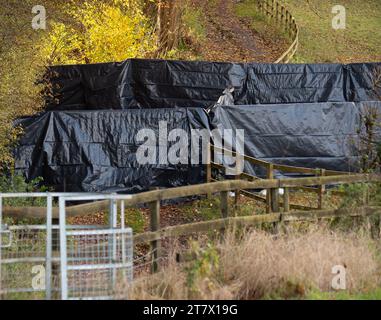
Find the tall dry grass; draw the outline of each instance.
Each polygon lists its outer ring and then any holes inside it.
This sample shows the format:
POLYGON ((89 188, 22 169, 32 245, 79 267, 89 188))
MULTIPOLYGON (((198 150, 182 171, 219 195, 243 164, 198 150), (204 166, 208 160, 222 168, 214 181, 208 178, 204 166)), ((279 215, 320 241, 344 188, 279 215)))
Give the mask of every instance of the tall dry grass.
POLYGON ((121 286, 120 291, 120 298, 128 296, 129 299, 248 299, 275 298, 290 298, 303 297, 310 290, 330 291, 333 277, 332 267, 336 265, 342 265, 346 267, 346 278, 347 290, 358 291, 372 288, 380 283, 377 257, 369 239, 365 235, 338 233, 331 232, 326 229, 319 228, 305 233, 275 236, 261 231, 252 231, 239 236, 234 232, 229 232, 223 241, 214 244, 206 249, 197 249, 195 254, 196 259, 185 264, 177 264, 174 259, 169 259, 168 263, 160 273, 154 275, 146 274, 137 278, 133 286, 121 286), (189 284, 190 274, 193 281, 189 284))

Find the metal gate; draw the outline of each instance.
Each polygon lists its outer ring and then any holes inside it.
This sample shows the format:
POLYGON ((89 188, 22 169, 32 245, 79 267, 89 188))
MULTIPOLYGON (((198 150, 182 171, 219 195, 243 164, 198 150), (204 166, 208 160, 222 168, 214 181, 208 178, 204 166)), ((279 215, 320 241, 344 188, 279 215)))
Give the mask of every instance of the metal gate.
POLYGON ((61 249, 60 253, 61 263, 61 297, 63 300, 72 299, 81 299, 85 300, 94 299, 112 299, 115 295, 118 289, 117 284, 127 284, 132 282, 133 274, 133 237, 132 228, 125 228, 124 213, 124 204, 123 200, 127 199, 131 196, 120 196, 116 195, 102 196, 92 196, 60 197, 59 201, 60 221, 60 243, 61 249), (110 200, 109 219, 109 228, 89 230, 68 230, 66 224, 66 212, 65 207, 67 201, 92 201, 96 200, 110 200), (118 215, 117 204, 117 200, 121 200, 120 216, 118 215))
MULTIPOLYGON (((0 195, 0 299, 21 299, 25 300, 38 299, 110 299, 114 297, 118 283, 128 283, 132 281, 133 269, 132 265, 133 257, 133 245, 132 230, 125 227, 124 216, 124 204, 121 205, 121 215, 118 223, 118 214, 116 210, 116 195, 95 195, 72 193, 68 194, 56 193, 10 193, 0 195), (60 208, 60 224, 53 225, 53 199, 58 197, 60 205, 73 196, 89 199, 90 195, 97 200, 110 200, 110 225, 93 226, 85 225, 66 225, 65 207, 60 208), (35 225, 5 225, 2 213, 3 199, 12 198, 47 198, 47 212, 43 224, 35 225)), ((129 196, 122 196, 126 200, 129 196)))
POLYGON ((46 244, 46 226, 10 226, 2 225, 1 256, 0 264, 1 274, 1 297, 4 299, 51 299, 52 289, 51 273, 47 273, 47 266, 51 260, 47 257, 46 244))
MULTIPOLYGON (((52 276, 51 267, 53 262, 52 251, 53 241, 52 211, 53 195, 49 193, 8 193, 4 194, 0 194, 0 299, 51 299, 54 292, 58 292, 58 288, 53 285, 54 280, 52 276), (9 225, 5 224, 2 213, 2 208, 5 201, 10 198, 46 198, 46 215, 44 223, 39 225, 9 225)), ((55 243, 59 240, 57 236, 55 243)))

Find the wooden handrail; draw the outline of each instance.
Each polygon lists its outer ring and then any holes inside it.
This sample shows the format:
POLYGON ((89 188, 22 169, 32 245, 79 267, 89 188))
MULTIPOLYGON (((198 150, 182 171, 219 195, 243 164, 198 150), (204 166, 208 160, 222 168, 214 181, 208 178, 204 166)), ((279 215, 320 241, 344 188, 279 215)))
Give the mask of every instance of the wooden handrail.
MULTIPOLYGON (((130 200, 124 200, 126 206, 134 206, 155 201, 168 200, 179 198, 202 195, 212 193, 240 190, 261 189, 270 189, 287 188, 333 184, 362 183, 369 182, 381 182, 381 175, 373 174, 356 174, 352 175, 329 176, 319 177, 296 178, 286 179, 265 179, 253 181, 235 180, 231 180, 179 187, 159 190, 155 190, 133 195, 130 200)), ((17 218, 46 218, 46 208, 34 207, 3 207, 3 216, 11 216, 17 218)), ((108 201, 99 201, 96 202, 78 205, 67 208, 67 216, 82 216, 108 209, 108 201)), ((53 217, 58 218, 58 208, 53 208, 53 217)))
POLYGON ((137 244, 150 242, 169 237, 176 237, 190 235, 194 233, 201 233, 221 230, 233 225, 235 226, 244 227, 259 225, 266 223, 272 223, 298 221, 315 221, 318 219, 323 219, 337 217, 349 216, 353 217, 360 216, 381 215, 381 207, 376 207, 366 206, 357 208, 330 210, 324 210, 305 212, 307 211, 301 211, 285 213, 275 213, 260 215, 237 217, 229 217, 229 218, 206 221, 174 226, 164 228, 156 232, 150 232, 139 234, 134 237, 134 243, 137 244))
MULTIPOLYGON (((260 166, 267 169, 270 164, 272 165, 274 170, 278 170, 283 172, 307 174, 316 175, 322 169, 317 169, 304 167, 300 167, 285 165, 277 164, 245 155, 241 155, 244 160, 256 165, 260 166)), ((213 145, 211 145, 211 150, 218 150, 223 151, 225 155, 230 153, 232 156, 236 156, 237 152, 213 145)), ((325 174, 330 176, 345 175, 352 174, 349 172, 330 170, 325 170, 325 174)), ((224 167, 220 164, 216 163, 211 163, 215 168, 219 166, 224 167)))

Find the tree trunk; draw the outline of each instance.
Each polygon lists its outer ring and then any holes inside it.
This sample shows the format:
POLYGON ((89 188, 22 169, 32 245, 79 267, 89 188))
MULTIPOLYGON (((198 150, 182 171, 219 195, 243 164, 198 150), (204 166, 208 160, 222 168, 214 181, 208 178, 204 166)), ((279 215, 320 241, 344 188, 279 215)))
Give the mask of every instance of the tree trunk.
POLYGON ((181 17, 182 13, 181 6, 181 0, 158 0, 157 5, 157 24, 158 42, 158 47, 159 55, 162 55, 169 51, 178 47, 180 38, 181 26, 181 17))

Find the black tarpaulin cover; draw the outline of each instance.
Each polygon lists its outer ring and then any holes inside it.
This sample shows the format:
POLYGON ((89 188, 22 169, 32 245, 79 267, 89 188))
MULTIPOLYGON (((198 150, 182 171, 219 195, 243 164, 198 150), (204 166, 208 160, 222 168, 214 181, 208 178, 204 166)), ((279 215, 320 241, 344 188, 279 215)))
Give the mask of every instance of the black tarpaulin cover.
MULTIPOLYGON (((136 159, 136 151, 143 142, 137 140, 137 134, 140 129, 151 129, 158 138, 159 121, 166 121, 168 133, 173 129, 183 129, 191 140, 190 129, 208 129, 208 117, 202 109, 181 109, 162 109, 115 111, 110 110, 94 111, 69 111, 47 112, 36 117, 21 119, 17 122, 25 128, 25 133, 15 151, 16 171, 23 174, 29 179, 42 176, 46 185, 54 187, 58 191, 81 191, 92 192, 101 191, 124 192, 137 192, 157 186, 164 187, 171 187, 199 183, 204 175, 202 165, 160 164, 159 160, 154 164, 140 165, 136 159)), ((173 144, 169 143, 168 148, 173 144)))
MULTIPOLYGON (((362 147, 360 141, 366 137, 365 127, 362 118, 370 108, 376 109, 381 116, 381 102, 347 103, 317 103, 260 105, 218 106, 213 110, 212 125, 220 130, 241 128, 245 131, 244 149, 246 155, 275 163, 313 168, 322 168, 341 171, 355 171, 359 170, 360 151, 362 147)), ((264 172, 259 168, 245 162, 245 172, 261 176, 264 172)), ((381 139, 380 133, 376 126, 375 136, 381 139)))
POLYGON ((377 72, 381 73, 381 63, 344 64, 262 64, 252 63, 246 64, 232 63, 194 62, 132 59, 119 63, 54 67, 50 69, 54 92, 54 99, 50 99, 47 106, 48 110, 85 110, 141 108, 208 107, 216 102, 226 88, 232 85, 235 89, 235 103, 239 105, 328 102, 350 102, 378 100, 376 92, 381 96, 381 87, 375 87, 373 81, 377 72))
MULTIPOLYGON (((188 132, 193 128, 208 128, 210 120, 204 109, 214 106, 224 90, 234 88, 234 106, 214 109, 213 123, 220 128, 245 129, 245 151, 249 155, 271 161, 293 165, 341 170, 354 170, 359 151, 350 140, 357 139, 356 129, 360 125, 359 116, 365 101, 380 100, 381 86, 375 86, 375 80, 381 72, 381 63, 343 64, 256 64, 194 62, 132 59, 119 63, 51 67, 47 75, 52 84, 53 96, 47 97, 46 112, 37 116, 21 119, 16 122, 24 127, 25 133, 15 150, 16 172, 24 175, 28 180, 42 176, 46 185, 52 186, 58 191, 113 191, 132 192, 146 190, 153 186, 167 187, 204 182, 202 166, 172 165, 138 165, 134 160, 135 151, 139 144, 133 138, 141 127, 157 130, 159 119, 166 119, 171 127, 183 128, 188 132)), ((252 173, 261 174, 256 168, 247 167, 252 173)))

